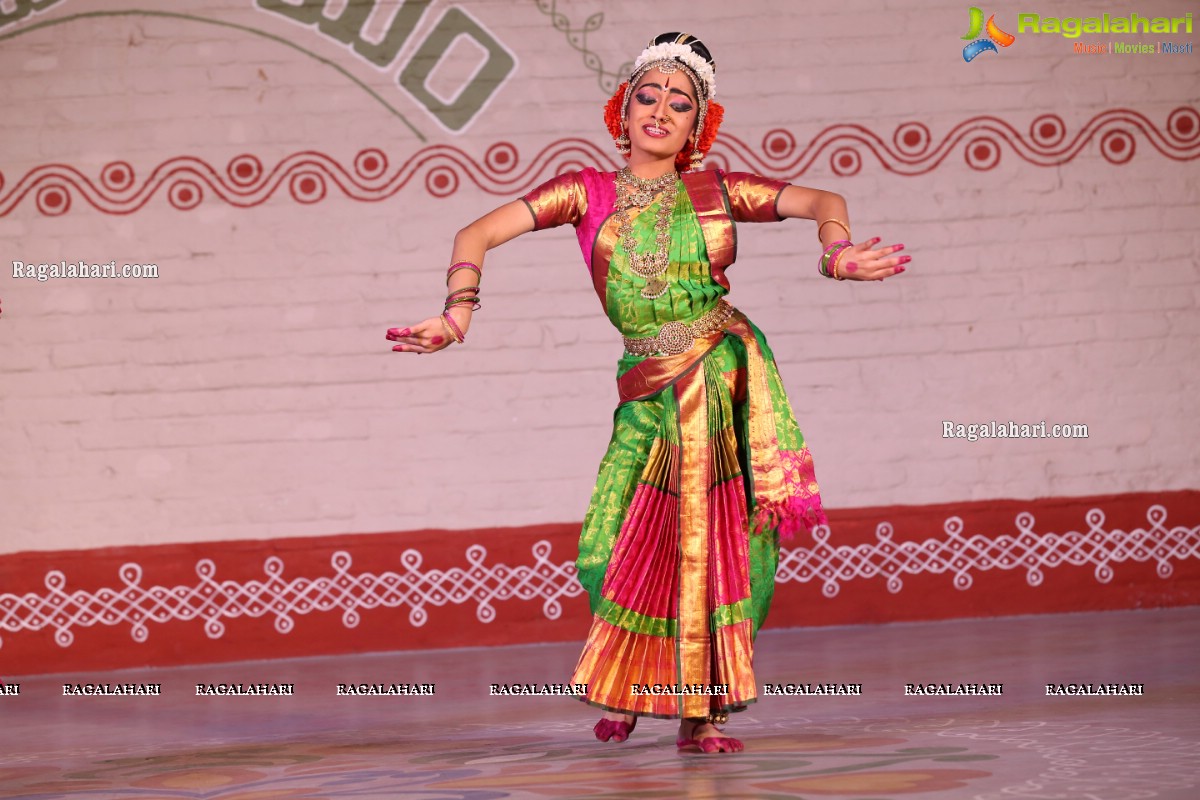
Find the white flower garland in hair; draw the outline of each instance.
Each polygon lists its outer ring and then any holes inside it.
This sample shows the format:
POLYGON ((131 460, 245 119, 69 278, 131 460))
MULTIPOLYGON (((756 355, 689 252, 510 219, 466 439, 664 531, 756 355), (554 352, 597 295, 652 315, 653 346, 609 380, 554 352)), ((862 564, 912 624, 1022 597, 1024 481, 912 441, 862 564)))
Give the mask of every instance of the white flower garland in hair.
POLYGON ((633 71, 637 72, 641 67, 650 62, 678 58, 696 73, 699 78, 705 82, 709 100, 715 97, 715 74, 711 64, 691 50, 689 46, 673 42, 667 42, 648 47, 641 53, 635 62, 633 71))

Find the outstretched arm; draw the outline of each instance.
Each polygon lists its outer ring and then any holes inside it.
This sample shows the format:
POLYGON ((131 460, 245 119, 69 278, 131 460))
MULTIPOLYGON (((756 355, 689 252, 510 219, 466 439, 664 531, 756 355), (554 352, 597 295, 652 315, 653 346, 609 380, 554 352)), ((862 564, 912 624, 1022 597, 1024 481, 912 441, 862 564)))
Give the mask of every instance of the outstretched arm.
MULTIPOLYGON (((467 261, 482 268, 485 252, 534 229, 534 220, 525 202, 517 200, 502 205, 463 228, 456 234, 450 264, 467 261)), ((397 352, 430 353, 443 349, 455 341, 438 315, 406 328, 392 328, 388 330, 387 339, 398 343, 392 349, 397 352)), ((470 286, 479 285, 476 273, 469 269, 459 269, 450 276, 448 283, 448 293, 470 286)), ((448 312, 458 325, 464 336, 469 328, 473 312, 470 304, 460 304, 452 307, 448 312)))
MULTIPOLYGON (((835 193, 793 185, 788 185, 779 195, 776 206, 779 216, 785 218, 795 217, 817 221, 820 226, 818 234, 823 247, 842 239, 851 240, 850 232, 841 226, 851 226, 844 197, 835 193)), ((902 243, 873 249, 881 240, 878 236, 849 247, 837 257, 839 276, 856 280, 879 280, 903 272, 910 257, 892 255, 905 248, 902 243)))

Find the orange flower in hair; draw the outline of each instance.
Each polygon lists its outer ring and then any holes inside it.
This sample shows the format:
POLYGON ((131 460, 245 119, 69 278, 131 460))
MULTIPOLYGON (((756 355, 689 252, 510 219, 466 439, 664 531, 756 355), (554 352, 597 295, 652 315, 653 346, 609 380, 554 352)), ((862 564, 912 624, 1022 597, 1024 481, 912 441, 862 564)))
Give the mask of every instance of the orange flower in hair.
POLYGON ((622 120, 622 110, 621 106, 628 83, 623 81, 617 88, 616 92, 607 102, 604 109, 604 118, 606 126, 614 140, 618 139, 623 133, 622 120))

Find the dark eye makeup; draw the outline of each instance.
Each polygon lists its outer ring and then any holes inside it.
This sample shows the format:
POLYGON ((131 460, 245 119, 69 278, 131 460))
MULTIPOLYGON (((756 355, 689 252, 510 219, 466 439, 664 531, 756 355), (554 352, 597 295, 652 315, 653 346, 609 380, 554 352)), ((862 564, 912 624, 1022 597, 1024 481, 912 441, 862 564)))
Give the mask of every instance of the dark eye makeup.
MULTIPOLYGON (((657 103, 658 99, 652 92, 644 91, 639 91, 635 96, 639 103, 645 105, 653 105, 657 103)), ((689 112, 694 108, 691 104, 683 100, 679 100, 670 104, 671 109, 678 113, 685 113, 689 112)))

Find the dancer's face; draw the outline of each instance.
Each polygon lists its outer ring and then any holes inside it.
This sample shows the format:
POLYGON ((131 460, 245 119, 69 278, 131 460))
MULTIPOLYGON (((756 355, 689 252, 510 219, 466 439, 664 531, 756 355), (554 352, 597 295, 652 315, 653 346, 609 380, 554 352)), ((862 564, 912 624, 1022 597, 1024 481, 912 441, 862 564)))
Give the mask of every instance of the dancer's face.
POLYGON ((687 75, 681 70, 667 75, 654 68, 646 73, 634 88, 629 107, 628 132, 632 149, 641 151, 658 158, 673 157, 683 149, 694 128, 698 110, 696 91, 687 75))

